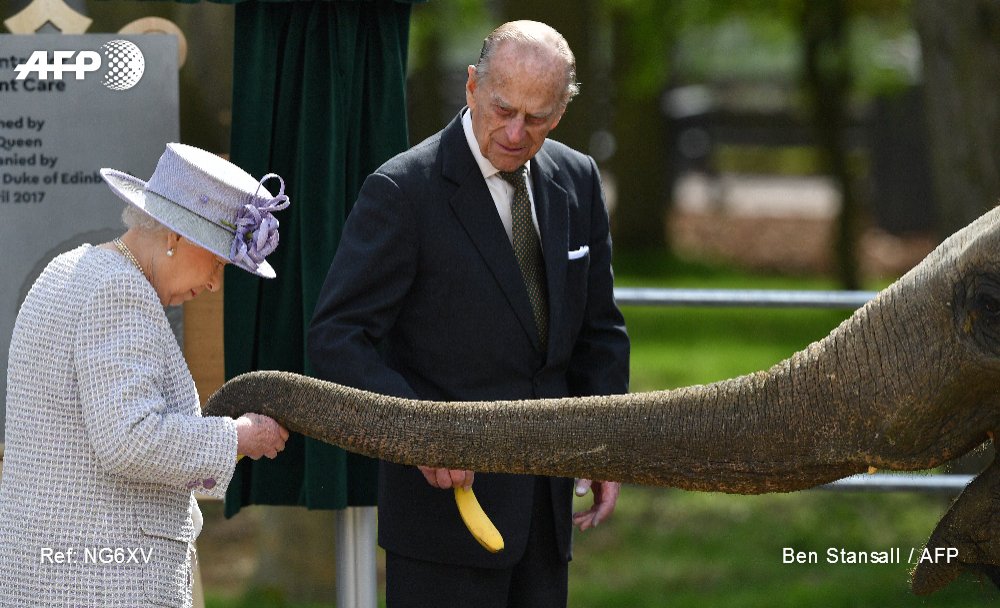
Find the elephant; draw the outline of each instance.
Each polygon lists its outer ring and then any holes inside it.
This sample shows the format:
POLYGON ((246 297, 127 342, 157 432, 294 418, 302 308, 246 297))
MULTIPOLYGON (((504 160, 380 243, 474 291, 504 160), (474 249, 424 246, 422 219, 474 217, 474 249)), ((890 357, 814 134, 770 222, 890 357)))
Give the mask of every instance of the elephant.
MULTIPOLYGON (((872 469, 917 470, 935 467, 991 442, 1000 423, 1000 210, 995 208, 943 241, 926 258, 820 340, 769 369, 710 384, 667 390, 609 396, 489 402, 435 402, 403 399, 371 393, 288 372, 256 371, 231 379, 206 401, 205 414, 237 416, 251 409, 272 416, 293 430, 354 452, 399 463, 498 472, 542 474, 741 494, 797 491, 872 469)), ((931 534, 925 549, 958 549, 958 559, 920 562, 912 574, 912 590, 922 595, 941 589, 966 569, 1000 585, 1000 466, 995 459, 959 496, 931 534)))

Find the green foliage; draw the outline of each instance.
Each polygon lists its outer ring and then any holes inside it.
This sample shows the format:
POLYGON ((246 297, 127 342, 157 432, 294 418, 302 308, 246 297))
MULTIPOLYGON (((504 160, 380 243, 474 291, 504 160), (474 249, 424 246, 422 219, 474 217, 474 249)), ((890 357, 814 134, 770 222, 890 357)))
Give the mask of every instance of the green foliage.
MULTIPOLYGON (((674 0, 665 3, 658 0, 607 0, 601 5, 610 17, 628 21, 628 40, 615 41, 617 45, 630 45, 644 50, 626 78, 629 90, 636 94, 658 94, 670 79, 690 82, 732 79, 763 81, 771 79, 796 81, 800 72, 800 22, 805 0, 781 0, 763 3, 750 0, 674 0)), ((908 14, 908 2, 904 0, 853 0, 847 6, 851 27, 850 44, 859 90, 872 94, 895 91, 919 78, 913 69, 920 61, 913 55, 919 50, 908 14)))
POLYGON ((478 55, 483 40, 488 32, 498 25, 485 4, 480 0, 448 0, 444 2, 437 1, 414 5, 411 12, 410 37, 408 67, 411 71, 420 69, 430 59, 423 54, 431 38, 440 40, 440 46, 434 47, 444 55, 435 59, 444 65, 460 67, 474 62, 478 55))

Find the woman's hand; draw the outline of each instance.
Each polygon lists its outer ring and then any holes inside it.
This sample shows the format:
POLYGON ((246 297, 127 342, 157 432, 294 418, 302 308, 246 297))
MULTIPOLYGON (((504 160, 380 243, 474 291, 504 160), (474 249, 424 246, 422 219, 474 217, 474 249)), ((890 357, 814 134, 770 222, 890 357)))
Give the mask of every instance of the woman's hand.
POLYGON ((235 420, 238 440, 236 453, 244 455, 256 460, 263 456, 273 459, 283 450, 289 434, 287 430, 270 417, 253 413, 248 413, 235 420))

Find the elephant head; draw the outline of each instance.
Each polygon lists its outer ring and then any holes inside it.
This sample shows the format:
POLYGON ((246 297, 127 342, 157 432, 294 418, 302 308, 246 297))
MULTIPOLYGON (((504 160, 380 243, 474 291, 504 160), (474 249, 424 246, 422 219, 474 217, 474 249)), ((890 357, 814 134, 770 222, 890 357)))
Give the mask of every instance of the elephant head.
MULTIPOLYGON (((787 492, 810 487, 872 469, 913 470, 935 467, 986 443, 1000 424, 1000 210, 994 209, 945 241, 922 262, 820 340, 767 370, 703 386, 623 395, 542 400, 444 403, 401 399, 370 393, 286 372, 254 372, 230 380, 206 403, 206 415, 235 415, 257 410, 281 421, 290 429, 362 454, 396 462, 476 470, 581 477, 696 490, 741 493, 787 492)), ((993 464, 964 492, 936 529, 927 547, 958 547, 958 563, 921 563, 913 577, 914 592, 928 593, 946 585, 965 567, 997 579, 1000 551, 1000 466, 993 464)))

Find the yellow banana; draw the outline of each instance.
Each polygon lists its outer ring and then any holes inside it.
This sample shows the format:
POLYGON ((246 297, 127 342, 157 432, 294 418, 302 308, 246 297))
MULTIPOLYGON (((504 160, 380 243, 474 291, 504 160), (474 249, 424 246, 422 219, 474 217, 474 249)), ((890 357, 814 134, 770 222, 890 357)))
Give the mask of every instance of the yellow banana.
POLYGON ((500 533, 483 510, 472 489, 459 486, 454 488, 455 498, 461 518, 475 539, 488 551, 496 553, 504 549, 504 541, 500 533))
MULTIPOLYGON (((455 499, 461 518, 475 539, 487 550, 493 553, 501 552, 504 548, 504 541, 501 534, 483 510, 472 489, 459 486, 454 488, 455 499)), ((244 456, 238 453, 237 462, 244 456)))

